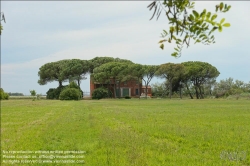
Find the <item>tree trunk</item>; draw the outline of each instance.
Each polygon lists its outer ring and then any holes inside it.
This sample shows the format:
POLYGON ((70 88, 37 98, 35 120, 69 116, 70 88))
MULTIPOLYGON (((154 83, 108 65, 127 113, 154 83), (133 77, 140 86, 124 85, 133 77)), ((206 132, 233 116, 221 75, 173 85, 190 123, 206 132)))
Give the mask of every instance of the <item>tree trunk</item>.
POLYGON ((199 95, 197 86, 195 84, 195 88, 196 98, 199 99, 199 95))
POLYGON ((138 90, 139 98, 140 100, 141 92, 141 88, 139 78, 138 79, 138 90))
POLYGON ((138 85, 139 89, 138 87, 139 99, 141 95, 141 86, 139 78, 138 79, 138 85))
POLYGON ((121 98, 121 93, 120 84, 120 80, 119 82, 119 98, 121 98))
MULTIPOLYGON (((108 85, 108 91, 109 95, 111 91, 111 93, 113 92, 109 89, 111 89, 111 82, 109 80, 108 85)), ((109 96, 109 98, 112 98, 112 96, 109 96)))
POLYGON ((59 87, 62 87, 62 81, 59 81, 59 87))
POLYGON ((212 89, 211 85, 209 90, 210 96, 212 96, 212 89))
POLYGON ((182 88, 180 84, 180 97, 182 100, 182 88))
POLYGON ((169 96, 171 100, 172 94, 172 80, 170 80, 170 91, 169 96))
MULTIPOLYGON (((145 80, 143 78, 144 83, 146 87, 147 89, 147 87, 146 84, 147 85, 145 80)), ((147 93, 146 91, 145 93, 147 93)))
POLYGON ((78 84, 79 88, 80 86, 80 75, 77 80, 78 84))
POLYGON ((202 90, 200 86, 198 86, 200 93, 200 98, 203 99, 204 99, 204 97, 202 93, 202 90))
POLYGON ((193 98, 193 97, 191 93, 187 84, 186 82, 185 84, 191 98, 192 100, 193 98))
POLYGON ((116 98, 116 80, 114 78, 114 98, 116 98))

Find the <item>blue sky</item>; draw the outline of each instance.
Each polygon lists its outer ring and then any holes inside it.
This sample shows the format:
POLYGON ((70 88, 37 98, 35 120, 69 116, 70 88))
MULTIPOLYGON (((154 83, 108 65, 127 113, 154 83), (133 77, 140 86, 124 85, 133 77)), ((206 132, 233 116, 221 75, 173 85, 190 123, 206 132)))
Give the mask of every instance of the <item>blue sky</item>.
MULTIPOLYGON (((174 45, 166 43, 164 51, 160 49, 158 43, 160 39, 160 35, 163 29, 168 29, 168 23, 166 18, 163 14, 158 21, 154 20, 149 21, 152 14, 147 7, 150 1, 139 1, 135 2, 125 1, 76 1, 72 2, 68 1, 53 1, 55 2, 41 1, 37 2, 31 1, 1 1, 1 11, 5 13, 6 23, 3 23, 4 29, 1 36, 1 87, 7 92, 18 92, 28 95, 30 90, 34 89, 39 93, 45 94, 49 88, 56 88, 59 84, 56 82, 42 86, 37 83, 39 68, 46 63, 63 59, 71 59, 75 58, 88 60, 98 56, 104 56, 117 57, 131 60, 136 63, 157 65, 169 62, 178 63, 186 61, 202 61, 207 62, 216 67, 221 73, 217 80, 224 79, 230 77, 246 82, 250 82, 250 53, 249 49, 250 45, 250 33, 249 29, 250 1, 226 1, 225 3, 232 5, 230 12, 223 14, 218 19, 225 17, 227 22, 231 23, 231 28, 224 28, 223 33, 215 32, 216 43, 209 46, 205 46, 201 44, 192 45, 187 49, 183 49, 181 58, 176 58, 169 56, 173 51, 174 45)), ((216 1, 209 2, 199 1, 196 4, 196 10, 200 11, 206 8, 214 12, 214 6, 220 2, 216 1)), ((81 86, 82 90, 89 92, 89 79, 82 81, 81 86)), ((164 80, 154 79, 153 82, 160 82, 164 80)))

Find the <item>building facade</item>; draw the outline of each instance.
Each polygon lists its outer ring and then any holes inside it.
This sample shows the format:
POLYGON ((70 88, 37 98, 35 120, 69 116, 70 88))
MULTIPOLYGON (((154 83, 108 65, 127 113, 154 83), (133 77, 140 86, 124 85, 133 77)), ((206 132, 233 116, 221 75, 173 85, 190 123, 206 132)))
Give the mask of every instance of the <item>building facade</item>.
MULTIPOLYGON (((100 87, 104 87, 110 90, 113 95, 113 97, 123 97, 127 96, 134 97, 140 97, 141 95, 145 95, 146 91, 146 87, 141 85, 143 84, 139 83, 139 81, 133 80, 132 80, 121 82, 114 82, 114 80, 112 79, 110 79, 110 83, 108 84, 103 84, 96 82, 94 82, 91 78, 90 81, 90 95, 92 96, 93 90, 100 87)), ((147 96, 152 96, 151 89, 151 88, 149 85, 147 90, 148 92, 147 96)))

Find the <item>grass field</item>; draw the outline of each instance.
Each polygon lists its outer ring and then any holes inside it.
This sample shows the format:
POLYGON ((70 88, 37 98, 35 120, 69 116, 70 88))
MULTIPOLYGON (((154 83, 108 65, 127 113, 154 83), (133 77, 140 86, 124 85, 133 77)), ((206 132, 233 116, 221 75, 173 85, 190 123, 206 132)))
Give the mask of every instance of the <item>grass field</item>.
MULTIPOLYGON (((56 151, 74 151, 69 153, 73 155, 78 151, 85 151, 84 156, 85 165, 92 166, 169 166, 207 166, 250 165, 250 100, 162 100, 153 99, 149 100, 130 99, 132 100, 119 99, 115 100, 93 100, 71 101, 43 100, 31 101, 33 100, 15 100, 1 101, 1 158, 2 165, 10 165, 2 161, 18 159, 16 154, 15 158, 9 159, 12 153, 19 151, 56 151)), ((55 163, 43 165, 83 165, 81 164, 70 164, 55 163)), ((41 157, 41 153, 35 156, 45 160, 46 156, 41 157)), ((42 165, 24 163, 23 165, 42 165)), ((19 154, 20 159, 25 157, 19 154)), ((22 165, 17 163, 13 165, 22 165)))

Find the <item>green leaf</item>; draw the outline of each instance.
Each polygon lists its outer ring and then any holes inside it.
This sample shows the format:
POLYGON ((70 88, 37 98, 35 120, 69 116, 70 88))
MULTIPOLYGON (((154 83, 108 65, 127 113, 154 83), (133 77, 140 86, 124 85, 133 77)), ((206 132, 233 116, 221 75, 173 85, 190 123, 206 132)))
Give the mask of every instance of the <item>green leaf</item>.
POLYGON ((201 30, 200 30, 198 31, 197 32, 197 37, 201 32, 201 30))
POLYGON ((213 28, 209 33, 209 35, 217 29, 219 28, 217 27, 213 27, 213 28))
POLYGON ((168 40, 163 39, 165 40, 160 40, 159 43, 162 43, 168 40))
POLYGON ((220 27, 218 28, 219 32, 222 32, 222 26, 218 26, 220 27))
POLYGON ((230 27, 230 23, 226 23, 221 26, 227 27, 230 27))
POLYGON ((174 31, 174 27, 170 27, 170 32, 173 33, 174 31))
POLYGON ((176 48, 174 48, 175 50, 179 52, 180 51, 176 48))
POLYGON ((222 10, 224 6, 223 2, 221 2, 220 5, 220 10, 222 10))
POLYGON ((225 18, 223 18, 222 20, 221 18, 220 24, 222 24, 225 20, 225 18))
POLYGON ((206 15, 206 9, 204 9, 202 13, 201 11, 200 18, 201 16, 204 20, 204 18, 206 15))
POLYGON ((211 17, 211 21, 212 21, 217 18, 217 14, 215 14, 211 17))
POLYGON ((198 37, 200 38, 205 36, 205 34, 202 34, 198 37))
POLYGON ((207 36, 205 36, 201 39, 203 40, 207 39, 207 36))
POLYGON ((161 44, 160 47, 163 51, 164 48, 164 44, 161 44))
POLYGON ((178 42, 182 42, 182 40, 181 39, 177 39, 178 42))
POLYGON ((194 44, 197 43, 201 42, 198 38, 194 44))
POLYGON ((194 14, 196 18, 199 18, 199 15, 197 11, 193 10, 193 14, 194 14))
POLYGON ((165 30, 162 31, 167 35, 169 33, 165 30))
POLYGON ((176 57, 177 57, 178 53, 176 52, 175 52, 171 54, 171 56, 176 57))
POLYGON ((206 16, 207 19, 209 19, 211 15, 211 12, 208 12, 206 16))
POLYGON ((189 17, 192 22, 194 19, 194 17, 191 13, 189 17))
POLYGON ((208 25, 203 29, 208 30, 209 28, 208 29, 209 25, 208 25))
POLYGON ((201 20, 200 20, 196 22, 198 23, 196 24, 200 25, 204 22, 201 20))

